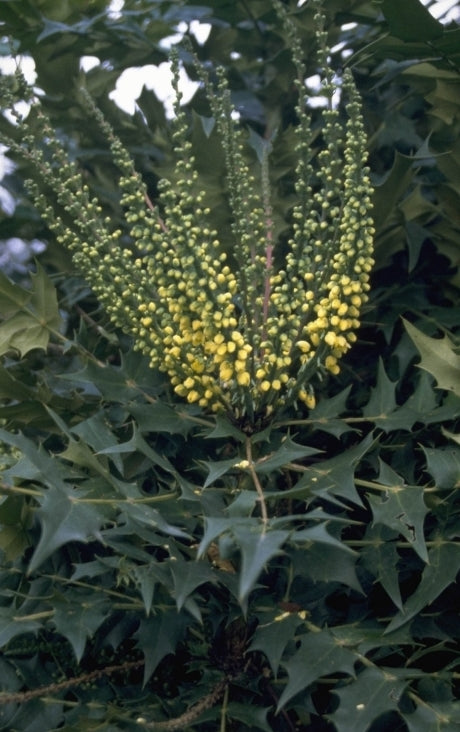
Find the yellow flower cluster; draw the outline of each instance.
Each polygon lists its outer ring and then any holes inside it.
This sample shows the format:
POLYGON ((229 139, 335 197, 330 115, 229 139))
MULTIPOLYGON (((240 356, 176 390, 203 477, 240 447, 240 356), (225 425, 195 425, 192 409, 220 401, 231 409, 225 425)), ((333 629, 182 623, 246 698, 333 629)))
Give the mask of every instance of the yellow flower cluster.
POLYGON ((272 0, 286 27, 297 75, 298 102, 296 136, 296 203, 291 212, 291 237, 284 244, 288 251, 280 267, 276 246, 270 197, 268 146, 262 156, 260 182, 254 179, 243 154, 244 136, 234 117, 224 73, 218 71, 217 95, 202 70, 197 69, 205 86, 225 157, 234 246, 230 253, 221 244, 194 163, 185 114, 180 105, 178 60, 173 55, 173 74, 177 97, 172 139, 176 157, 174 182, 163 180, 159 187, 159 207, 153 206, 125 148, 89 97, 86 102, 107 138, 120 172, 121 200, 131 239, 128 247, 119 245, 127 232, 113 231, 97 200, 92 198, 75 165, 66 158, 48 123, 43 122, 44 138, 50 140, 52 166, 39 149, 29 148, 46 186, 57 191, 58 208, 53 208, 37 189, 33 189, 38 207, 60 242, 71 251, 76 265, 89 282, 114 323, 134 336, 135 347, 149 356, 151 366, 166 373, 176 395, 210 412, 222 412, 251 424, 288 405, 302 401, 309 409, 315 406, 313 384, 319 372, 339 373, 339 361, 354 342, 362 310, 368 295, 374 229, 371 217, 371 187, 365 162, 366 143, 359 103, 351 74, 344 74, 342 89, 347 100, 348 121, 345 128, 331 100, 335 89, 327 63, 326 37, 321 13, 317 12, 319 61, 324 70, 323 92, 331 102, 323 114, 323 148, 312 164, 312 134, 307 109, 301 46, 282 3, 272 0), (60 218, 63 207, 74 224, 72 229, 60 218))
POLYGON ((333 107, 324 112, 326 148, 319 157, 321 189, 314 191, 309 181, 311 176, 308 117, 299 102, 299 155, 297 192, 301 201, 292 210, 293 234, 289 241, 285 267, 276 271, 273 265, 273 242, 265 191, 258 192, 241 153, 241 132, 232 120, 225 80, 220 77, 220 98, 212 98, 227 161, 230 202, 234 218, 235 251, 233 260, 222 250, 204 192, 200 191, 183 111, 177 102, 174 139, 177 157, 175 183, 161 182, 161 205, 164 219, 138 220, 143 192, 134 188, 129 177, 121 180, 128 220, 133 224, 131 233, 145 254, 133 262, 136 285, 123 294, 137 301, 136 314, 129 305, 130 330, 135 334, 136 346, 149 356, 151 366, 166 372, 176 395, 204 409, 254 421, 298 400, 312 408, 316 404, 311 380, 322 370, 338 375, 340 359, 355 341, 361 309, 367 298, 369 273, 372 267, 373 227, 371 217, 371 187, 364 162, 365 139, 357 96, 350 74, 345 76, 343 87, 350 100, 348 106, 349 120, 345 131, 333 107))

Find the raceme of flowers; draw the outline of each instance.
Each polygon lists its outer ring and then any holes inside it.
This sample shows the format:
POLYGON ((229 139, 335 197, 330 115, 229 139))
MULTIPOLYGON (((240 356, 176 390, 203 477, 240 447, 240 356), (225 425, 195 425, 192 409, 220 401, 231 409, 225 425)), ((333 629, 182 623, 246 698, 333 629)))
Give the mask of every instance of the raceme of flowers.
POLYGON ((180 105, 178 54, 171 55, 176 99, 172 136, 175 154, 175 182, 161 180, 157 205, 153 206, 127 152, 85 91, 82 96, 110 143, 112 155, 121 172, 119 184, 131 245, 121 245, 122 231, 113 229, 73 163, 68 160, 42 110, 37 110, 48 145, 46 155, 36 144, 25 119, 22 143, 8 142, 38 166, 43 184, 55 191, 59 210, 33 181, 29 183, 40 211, 60 243, 72 252, 74 264, 88 280, 113 322, 133 336, 135 347, 148 356, 152 367, 166 373, 177 396, 212 413, 224 412, 235 419, 252 423, 298 401, 312 408, 315 403, 313 383, 321 372, 338 373, 340 359, 355 341, 361 310, 368 297, 374 232, 371 214, 371 188, 366 161, 366 142, 358 95, 350 72, 345 72, 341 84, 348 117, 345 125, 331 99, 337 88, 327 64, 326 34, 319 1, 316 15, 319 65, 323 72, 322 93, 329 101, 323 113, 322 146, 313 169, 311 146, 312 140, 300 43, 281 3, 273 1, 285 25, 297 74, 296 181, 297 201, 292 210, 292 225, 285 258, 279 266, 273 230, 269 175, 269 144, 265 150, 258 180, 251 173, 244 155, 245 133, 234 119, 229 90, 223 72, 219 71, 216 91, 200 69, 225 156, 234 248, 224 252, 196 169, 185 112, 180 105), (73 224, 58 213, 63 208, 73 224))

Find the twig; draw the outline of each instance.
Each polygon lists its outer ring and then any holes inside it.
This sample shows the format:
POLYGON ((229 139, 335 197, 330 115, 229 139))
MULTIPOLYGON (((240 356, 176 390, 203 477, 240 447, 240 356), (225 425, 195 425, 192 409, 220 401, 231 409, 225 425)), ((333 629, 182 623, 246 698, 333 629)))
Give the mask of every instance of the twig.
POLYGON ((246 456, 248 464, 248 468, 258 495, 261 508, 262 520, 264 524, 264 531, 268 522, 268 514, 263 489, 256 472, 254 465, 252 454, 252 447, 250 438, 246 438, 246 456))
POLYGON ((36 688, 28 691, 10 693, 0 692, 0 705, 12 703, 24 703, 36 698, 40 698, 51 693, 54 693, 85 684, 108 675, 118 672, 122 672, 143 666, 144 660, 124 662, 123 664, 110 666, 87 673, 80 676, 71 678, 64 681, 36 688))
POLYGON ((147 722, 143 717, 139 717, 136 721, 146 729, 159 730, 166 730, 170 732, 187 729, 203 712, 213 707, 220 699, 224 694, 231 677, 227 676, 214 686, 211 692, 181 715, 173 719, 162 721, 155 721, 147 722))

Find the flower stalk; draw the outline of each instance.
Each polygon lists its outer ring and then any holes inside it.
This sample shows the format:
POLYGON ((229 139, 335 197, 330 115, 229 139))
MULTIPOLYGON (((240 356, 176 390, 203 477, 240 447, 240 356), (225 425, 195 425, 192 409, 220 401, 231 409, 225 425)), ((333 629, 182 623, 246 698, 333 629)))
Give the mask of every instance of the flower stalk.
POLYGON ((350 71, 344 73, 340 90, 346 100, 347 122, 345 126, 331 99, 336 89, 327 58, 327 40, 320 0, 315 0, 319 65, 323 78, 323 92, 329 102, 323 113, 323 147, 312 163, 312 136, 301 44, 283 3, 271 0, 284 25, 296 71, 297 106, 295 190, 298 199, 291 212, 291 229, 284 263, 276 256, 269 174, 269 142, 265 145, 257 181, 244 157, 245 136, 232 107, 230 91, 223 70, 217 69, 217 89, 213 88, 203 68, 197 67, 208 97, 225 157, 234 246, 230 253, 223 248, 199 180, 179 88, 179 64, 177 51, 172 51, 172 72, 176 98, 172 137, 175 156, 175 182, 164 180, 160 182, 158 205, 153 204, 129 154, 84 89, 82 99, 108 140, 114 160, 120 171, 119 188, 131 245, 121 245, 121 230, 114 230, 85 184, 76 165, 67 159, 37 101, 38 115, 51 151, 51 161, 34 142, 25 120, 23 142, 3 141, 37 165, 46 191, 33 182, 29 183, 38 209, 59 242, 71 252, 75 266, 86 277, 114 324, 134 336, 134 347, 148 356, 151 367, 165 372, 177 396, 209 413, 224 413, 248 430, 297 402, 313 408, 315 381, 321 373, 339 374, 341 358, 356 340, 361 310, 368 296, 374 230, 371 215, 371 188, 366 161, 366 142, 358 95, 350 71), (55 191, 56 203, 50 202, 49 191, 55 191))

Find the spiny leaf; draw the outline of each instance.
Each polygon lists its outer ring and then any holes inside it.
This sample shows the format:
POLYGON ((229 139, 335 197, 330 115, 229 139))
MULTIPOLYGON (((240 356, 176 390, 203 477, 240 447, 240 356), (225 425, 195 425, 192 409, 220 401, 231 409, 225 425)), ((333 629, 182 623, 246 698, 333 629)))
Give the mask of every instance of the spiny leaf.
POLYGON ((97 536, 101 527, 105 521, 105 516, 98 507, 77 502, 74 496, 57 488, 48 488, 40 502, 40 507, 36 512, 41 528, 41 535, 29 564, 29 573, 35 571, 37 567, 59 547, 73 541, 80 541, 85 542, 97 536))
POLYGON ((295 636, 295 632, 299 625, 303 623, 302 618, 296 613, 284 613, 280 612, 274 618, 272 614, 267 622, 260 623, 257 627, 248 651, 260 650, 265 655, 270 664, 272 670, 275 677, 277 676, 280 661, 285 649, 288 644, 295 636))
POLYGON ((221 415, 217 415, 215 419, 215 423, 211 430, 206 432, 206 437, 209 438, 217 439, 225 437, 234 437, 239 443, 244 443, 246 439, 246 435, 227 419, 221 415))
POLYGON ((160 432, 165 433, 186 435, 190 432, 194 425, 191 419, 187 419, 187 414, 184 407, 181 412, 175 410, 163 402, 158 401, 150 404, 134 404, 129 406, 129 411, 136 421, 140 431, 143 433, 153 433, 160 432))
POLYGON ((148 361, 137 352, 133 352, 122 356, 121 366, 115 366, 111 364, 101 364, 91 361, 87 363, 84 369, 59 375, 59 379, 78 385, 86 384, 92 393, 99 392, 107 401, 122 402, 129 405, 130 400, 137 398, 144 392, 149 395, 153 395, 158 392, 161 382, 160 378, 153 370, 149 368, 148 361))
POLYGON ((54 598, 53 603, 54 609, 53 622, 58 633, 67 639, 73 648, 77 661, 80 661, 85 649, 87 639, 91 638, 106 618, 110 607, 106 597, 98 600, 92 593, 82 597, 79 593, 69 592, 62 598, 54 598))
POLYGON ((187 624, 187 617, 170 609, 158 610, 156 614, 141 620, 139 627, 135 634, 137 644, 145 656, 144 677, 144 685, 146 684, 162 659, 169 654, 174 652, 178 643, 183 637, 187 624))
POLYGON ((343 673, 354 676, 354 664, 358 657, 356 653, 342 645, 334 637, 330 631, 325 630, 320 632, 311 632, 302 637, 299 650, 287 661, 281 663, 288 673, 288 682, 280 698, 277 709, 281 710, 292 697, 304 690, 320 677, 337 673, 343 673))
POLYGON ((277 450, 261 458, 255 462, 255 466, 256 472, 263 474, 272 472, 286 465, 287 463, 317 454, 321 452, 320 450, 307 446, 296 444, 288 435, 277 450))
POLYGON ((244 704, 236 702, 230 702, 227 707, 227 718, 237 720, 243 724, 245 729, 252 730, 260 730, 263 732, 273 732, 273 727, 267 722, 267 715, 271 708, 258 708, 251 704, 244 704))
POLYGON ((406 601, 402 610, 395 616, 386 629, 386 633, 390 633, 410 620, 425 607, 432 603, 455 579, 460 569, 460 545, 454 542, 440 542, 429 551, 428 558, 429 563, 424 569, 421 580, 416 590, 406 601))
POLYGON ((372 390, 371 395, 367 403, 363 409, 363 416, 371 418, 378 417, 384 417, 394 411, 397 406, 395 396, 396 382, 391 382, 386 373, 382 360, 379 359, 378 373, 376 386, 372 390))
POLYGON ((175 592, 175 599, 179 612, 187 599, 197 587, 206 583, 217 584, 217 577, 209 563, 202 561, 195 562, 175 560, 170 562, 170 568, 174 580, 175 592))
MULTIPOLYGON (((215 517, 205 517, 205 529, 197 554, 198 558, 203 557, 210 545, 215 539, 237 524, 234 519, 215 517)), ((249 530, 253 520, 249 518, 243 521, 239 518, 238 525, 241 525, 249 530)))
POLYGON ((22 620, 20 614, 15 606, 13 605, 9 607, 0 608, 0 648, 2 648, 13 638, 22 634, 33 633, 41 628, 41 622, 33 619, 29 620, 22 620))
POLYGON ((457 488, 460 486, 460 448, 454 447, 430 448, 422 446, 427 462, 426 471, 433 477, 437 489, 443 490, 457 488))
POLYGON ((0 356, 12 349, 18 351, 22 357, 35 348, 46 349, 50 335, 50 331, 59 329, 61 320, 58 307, 55 289, 45 272, 38 264, 37 271, 32 277, 32 289, 29 294, 17 285, 12 284, 6 276, 0 273, 0 309, 3 321, 0 325, 0 356))
POLYGON ((321 430, 336 437, 340 437, 344 433, 355 430, 347 422, 338 418, 338 416, 345 413, 347 408, 346 403, 351 390, 351 384, 336 395, 319 401, 314 410, 310 412, 309 418, 317 429, 321 430))
POLYGON ((368 499, 372 510, 374 524, 381 524, 390 528, 403 535, 424 562, 429 561, 424 536, 424 520, 429 510, 424 501, 424 488, 419 486, 408 486, 401 483, 398 485, 388 486, 388 490, 377 496, 369 495, 368 499))
MULTIPOLYGON (((331 501, 342 505, 342 501, 337 499, 343 498, 359 506, 363 505, 360 497, 355 488, 354 477, 355 469, 361 459, 373 443, 373 438, 370 433, 360 443, 332 458, 312 464, 305 471, 302 477, 293 488, 283 493, 283 498, 299 497, 314 495, 324 497, 331 501)), ((273 494, 267 492, 266 497, 273 494)))
POLYGON ((439 388, 441 388, 452 391, 458 396, 460 396, 460 355, 456 352, 452 340, 446 335, 442 338, 432 338, 426 335, 421 331, 413 326, 410 322, 403 320, 404 325, 408 333, 418 350, 422 358, 419 367, 429 372, 436 380, 439 388))
POLYGON ((332 583, 339 583, 347 586, 362 594, 363 590, 356 573, 356 554, 350 551, 344 551, 345 545, 338 547, 327 545, 314 541, 312 544, 300 550, 293 555, 293 565, 295 574, 313 581, 326 583, 329 587, 332 583))
POLYGON ((432 700, 420 699, 416 699, 417 707, 413 713, 402 713, 402 716, 407 725, 409 732, 457 732, 460 724, 460 701, 442 701, 436 702, 432 700))
POLYGON ((219 461, 204 461, 204 464, 208 470, 208 474, 203 487, 206 488, 213 484, 217 480, 224 475, 235 468, 241 461, 241 457, 237 456, 230 459, 219 461))
POLYGON ((291 536, 290 542, 302 544, 304 543, 311 544, 315 543, 329 545, 355 556, 355 552, 327 531, 327 520, 315 526, 297 530, 291 536))
POLYGON ((398 571, 397 566, 400 559, 395 542, 384 537, 385 527, 381 525, 374 527, 369 527, 364 538, 370 543, 362 549, 360 560, 363 566, 367 568, 375 577, 387 593, 398 609, 402 610, 403 604, 400 591, 398 571))
POLYGON ((280 553, 280 548, 288 538, 290 531, 273 530, 265 531, 263 527, 258 527, 248 531, 237 526, 232 531, 242 555, 242 564, 240 576, 239 591, 239 602, 243 603, 255 584, 263 569, 270 559, 280 553))
POLYGON ((23 457, 3 475, 9 479, 16 477, 31 480, 35 479, 47 486, 51 488, 58 487, 65 490, 66 486, 65 477, 68 477, 68 471, 66 471, 64 465, 56 459, 52 457, 40 446, 37 447, 32 440, 19 433, 15 434, 11 433, 6 430, 0 429, 0 440, 9 445, 16 447, 21 452, 23 457))
POLYGON ((398 702, 407 684, 404 680, 393 674, 391 668, 387 671, 374 667, 363 669, 358 676, 342 689, 334 690, 334 694, 339 695, 340 703, 338 709, 332 714, 328 715, 338 732, 367 732, 372 722, 386 712, 398 709, 398 702))

